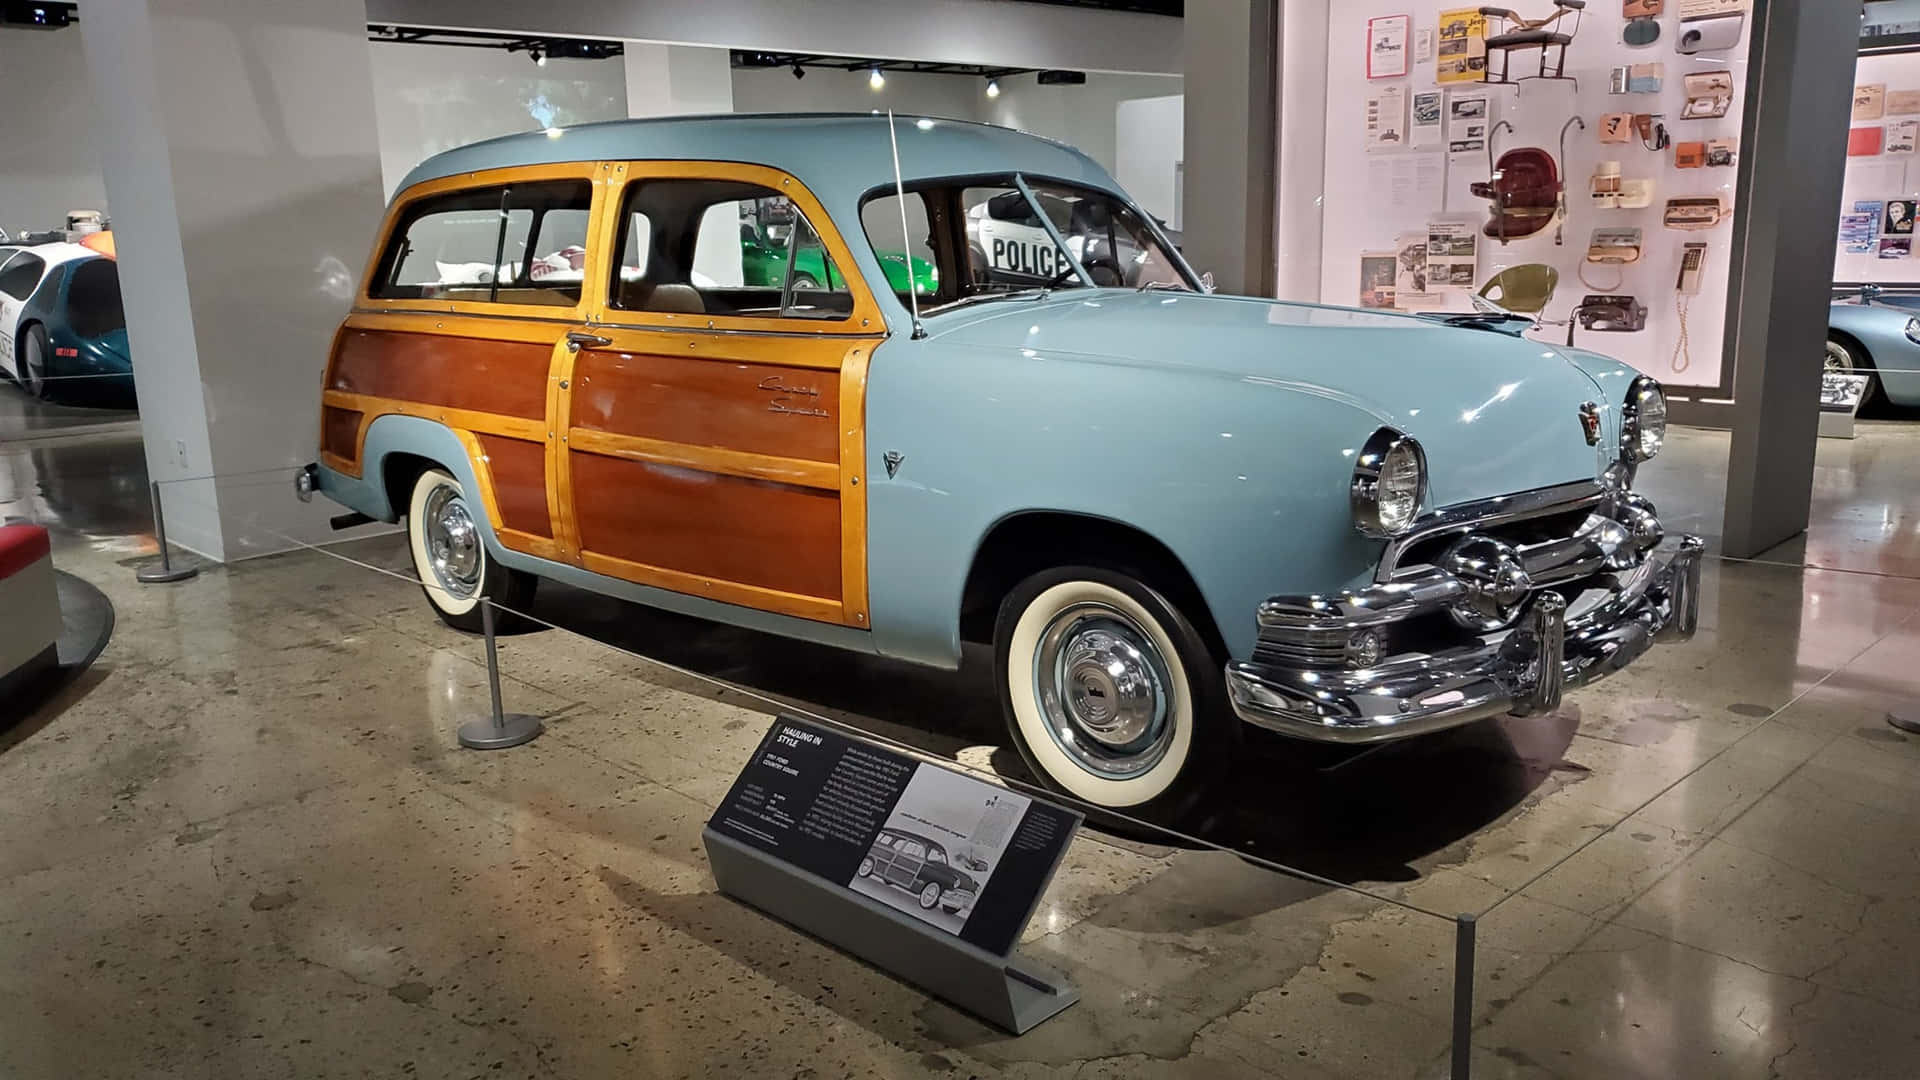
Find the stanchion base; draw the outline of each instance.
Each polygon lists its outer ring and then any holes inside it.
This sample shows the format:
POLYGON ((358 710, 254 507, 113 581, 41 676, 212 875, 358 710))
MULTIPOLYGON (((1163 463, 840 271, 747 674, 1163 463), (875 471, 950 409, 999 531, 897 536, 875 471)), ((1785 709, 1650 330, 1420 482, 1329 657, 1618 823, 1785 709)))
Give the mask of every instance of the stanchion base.
POLYGON ((505 749, 525 744, 542 734, 544 726, 538 718, 527 714, 507 713, 497 723, 491 718, 476 719, 461 725, 457 733, 458 742, 463 747, 479 750, 505 749))
POLYGON ((198 568, 182 567, 169 569, 161 566, 156 566, 140 570, 136 574, 136 580, 141 583, 172 583, 191 579, 198 575, 198 568))
POLYGON ((1920 711, 1913 708, 1904 708, 1887 713, 1886 719, 1891 726, 1897 729, 1911 734, 1920 735, 1920 711))

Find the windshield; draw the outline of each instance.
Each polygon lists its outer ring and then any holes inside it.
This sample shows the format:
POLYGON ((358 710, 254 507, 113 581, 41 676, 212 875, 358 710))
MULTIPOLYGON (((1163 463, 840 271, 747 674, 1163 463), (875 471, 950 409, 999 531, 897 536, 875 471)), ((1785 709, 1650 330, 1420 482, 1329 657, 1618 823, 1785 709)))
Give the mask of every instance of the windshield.
POLYGON ((922 314, 932 314, 950 306, 982 300, 1042 295, 1061 288, 1165 288, 1199 291, 1186 269, 1141 212, 1117 195, 1053 181, 1029 180, 1024 191, 1018 178, 1005 176, 920 185, 900 195, 887 188, 874 192, 861 206, 861 221, 891 289, 905 306, 916 294, 922 314))

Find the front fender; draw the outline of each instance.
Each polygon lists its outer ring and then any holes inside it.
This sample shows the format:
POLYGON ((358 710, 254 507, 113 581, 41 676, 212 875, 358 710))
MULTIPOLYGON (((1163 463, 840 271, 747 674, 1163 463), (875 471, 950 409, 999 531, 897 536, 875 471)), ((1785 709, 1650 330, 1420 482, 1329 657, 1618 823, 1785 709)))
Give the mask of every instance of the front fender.
POLYGON ((1257 604, 1273 594, 1336 590, 1365 578, 1377 562, 1380 547, 1353 531, 1347 497, 1356 453, 1381 422, 1354 404, 1285 386, 1202 370, 1084 364, 1068 357, 895 339, 875 351, 868 388, 869 569, 875 645, 883 654, 948 668, 958 664, 960 603, 973 558, 995 523, 1026 511, 1060 512, 1123 522, 1164 544, 1190 573, 1224 642, 1236 656, 1251 654, 1257 604), (897 473, 889 478, 885 464, 897 453, 897 473))

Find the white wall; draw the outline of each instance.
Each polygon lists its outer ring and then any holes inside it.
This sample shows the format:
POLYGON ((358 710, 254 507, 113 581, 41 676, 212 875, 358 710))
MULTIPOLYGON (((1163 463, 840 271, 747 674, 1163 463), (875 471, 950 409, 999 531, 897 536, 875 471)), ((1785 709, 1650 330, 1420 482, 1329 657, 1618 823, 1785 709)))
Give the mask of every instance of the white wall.
POLYGON ((943 118, 966 120, 981 119, 985 81, 967 76, 887 72, 885 86, 877 92, 868 85, 869 73, 808 68, 804 79, 796 80, 789 69, 735 68, 733 72, 733 103, 736 113, 883 111, 890 108, 901 114, 920 114, 943 118))
MULTIPOLYGON (((1848 158, 1840 212, 1851 211, 1857 201, 1883 201, 1895 198, 1915 198, 1920 186, 1920 155, 1883 154, 1848 158)), ((1849 253, 1843 244, 1836 246, 1834 281, 1903 284, 1920 282, 1920 252, 1901 259, 1880 259, 1877 253, 1849 253)), ((1920 52, 1859 57, 1855 79, 1856 85, 1883 84, 1889 92, 1920 90, 1920 52)), ((1920 120, 1920 116, 1888 117, 1882 120, 1856 121, 1852 127, 1884 127, 1906 120, 1920 120)))
POLYGON ((1116 138, 1114 158, 1111 167, 1115 177, 1146 211, 1178 228, 1181 220, 1175 174, 1183 150, 1184 102, 1182 94, 1120 101, 1116 110, 1116 138))
POLYGON ((546 127, 627 118, 626 76, 620 59, 579 60, 551 59, 539 67, 526 54, 510 54, 495 50, 394 43, 370 44, 383 178, 389 195, 411 168, 432 154, 487 138, 546 127))
POLYGON ((1116 167, 1117 131, 1116 111, 1120 101, 1180 94, 1183 82, 1179 77, 1144 75, 1107 75, 1090 73, 1084 85, 1039 86, 1033 73, 1000 80, 1002 94, 994 100, 980 99, 985 107, 981 120, 1038 134, 1072 144, 1112 171, 1116 167))
POLYGON ((1018 67, 1177 74, 1182 71, 1183 23, 1177 18, 1052 4, 971 0, 645 0, 568 0, 536 4, 522 0, 367 0, 367 17, 375 23, 482 29, 836 55, 847 55, 1018 67))
POLYGON ((82 36, 76 28, 50 32, 0 29, 0 70, 11 97, 0 132, 0 226, 9 231, 63 227, 66 210, 82 208, 108 209, 94 134, 99 122, 86 72, 82 36))
MULTIPOLYGON (((1538 146, 1560 157, 1560 134, 1571 116, 1583 117, 1588 128, 1567 131, 1567 156, 1561 163, 1570 215, 1564 226, 1565 246, 1556 246, 1552 228, 1504 246, 1483 236, 1479 243, 1476 288, 1507 266, 1542 262, 1558 269, 1561 281, 1545 318, 1564 321, 1586 293, 1634 294, 1649 310, 1647 329, 1634 333, 1580 333, 1577 344, 1617 358, 1674 387, 1714 387, 1722 366, 1732 217, 1710 231, 1684 232, 1663 227, 1663 209, 1668 198, 1719 194, 1732 206, 1736 168, 1675 169, 1674 151, 1652 152, 1636 142, 1602 146, 1594 129, 1601 113, 1630 111, 1663 114, 1676 142, 1740 136, 1747 82, 1747 50, 1751 19, 1737 47, 1727 52, 1682 57, 1672 50, 1678 35, 1677 5, 1668 4, 1659 43, 1639 50, 1622 44, 1623 17, 1620 5, 1590 4, 1565 68, 1579 83, 1528 81, 1517 87, 1455 84, 1447 93, 1490 93, 1490 122, 1509 121, 1516 129, 1499 137, 1497 151, 1538 146), (1654 205, 1642 210, 1596 209, 1590 203, 1590 180, 1602 160, 1620 160, 1625 177, 1655 180, 1654 205), (1593 266, 1588 278, 1603 287, 1588 287, 1577 276, 1596 227, 1640 227, 1645 254, 1616 278, 1614 268, 1593 266), (1683 74, 1729 69, 1735 89, 1731 111, 1720 119, 1682 120, 1683 74), (1675 291, 1683 243, 1708 242, 1705 287, 1691 302, 1684 325, 1690 361, 1676 367, 1675 352, 1683 332, 1675 291), (1615 65, 1658 61, 1667 67, 1662 94, 1610 96, 1609 71, 1615 65)), ((1397 82, 1411 94, 1435 87, 1434 64, 1411 63, 1409 78, 1368 80, 1364 69, 1368 18, 1411 13, 1415 30, 1437 27, 1439 11, 1459 6, 1451 0, 1370 0, 1332 5, 1330 24, 1322 299, 1339 305, 1358 302, 1361 251, 1393 250, 1396 236, 1424 228, 1430 221, 1487 222, 1489 201, 1471 195, 1470 184, 1488 179, 1488 155, 1393 151, 1369 154, 1365 148, 1364 113, 1366 98, 1397 82), (1396 192, 1391 167, 1421 159, 1442 164, 1447 172, 1440 192, 1396 192)), ((1536 334, 1541 340, 1566 342, 1563 325, 1536 334)), ((1515 72, 1538 58, 1515 52, 1515 72)), ((1449 306, 1465 310, 1465 291, 1451 295, 1449 306)))

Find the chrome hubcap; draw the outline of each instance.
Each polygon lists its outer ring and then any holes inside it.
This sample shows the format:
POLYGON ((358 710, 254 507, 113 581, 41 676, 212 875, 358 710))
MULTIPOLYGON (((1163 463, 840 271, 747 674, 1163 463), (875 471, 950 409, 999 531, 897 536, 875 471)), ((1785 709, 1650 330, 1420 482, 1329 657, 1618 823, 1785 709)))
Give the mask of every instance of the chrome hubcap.
POLYGON ((1035 659, 1036 693, 1053 740, 1082 768, 1107 779, 1122 779, 1142 774, 1155 766, 1165 754, 1173 733, 1170 685, 1166 665, 1151 636, 1127 615, 1104 604, 1078 604, 1055 615, 1041 636, 1035 659))
POLYGON ((429 561, 438 585, 450 595, 458 599, 470 598, 478 588, 482 565, 480 537, 461 496, 451 488, 443 486, 434 490, 428 497, 422 522, 429 561))
POLYGON ((1824 370, 1830 373, 1849 373, 1854 369, 1851 360, 1844 348, 1830 341, 1826 346, 1824 370))

